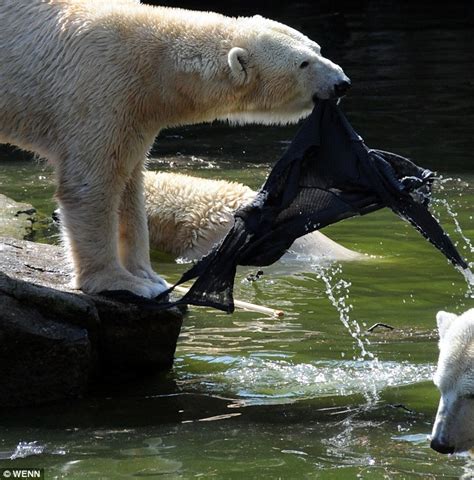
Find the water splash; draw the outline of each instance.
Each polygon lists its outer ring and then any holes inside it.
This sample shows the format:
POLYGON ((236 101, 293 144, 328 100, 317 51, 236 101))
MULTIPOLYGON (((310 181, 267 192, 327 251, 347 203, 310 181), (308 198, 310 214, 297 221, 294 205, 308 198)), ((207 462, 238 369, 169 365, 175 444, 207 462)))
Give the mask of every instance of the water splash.
MULTIPOLYGON (((357 360, 338 360, 316 361, 309 363, 294 363, 288 360, 277 360, 258 356, 244 357, 234 357, 231 363, 226 355, 222 360, 222 371, 216 371, 205 374, 186 373, 179 381, 183 384, 198 383, 215 392, 238 395, 246 405, 291 403, 298 400, 331 396, 346 396, 359 394, 369 399, 377 399, 379 392, 388 387, 398 387, 431 380, 435 368, 429 364, 413 364, 406 362, 367 360, 362 362, 357 360)), ((216 357, 212 363, 219 363, 220 357, 216 357)))
POLYGON ((15 451, 11 454, 10 459, 12 460, 20 458, 24 458, 35 455, 40 455, 44 452, 46 447, 40 444, 36 441, 31 442, 20 442, 16 447, 15 451))
POLYGON ((453 208, 447 199, 438 198, 432 199, 432 203, 437 206, 441 206, 445 208, 449 216, 452 220, 455 226, 455 230, 459 235, 466 246, 463 248, 467 248, 471 254, 474 253, 474 247, 471 241, 464 233, 458 219, 458 214, 453 208))
MULTIPOLYGON (((455 232, 460 238, 464 245, 462 249, 467 250, 470 254, 474 254, 474 247, 473 243, 464 232, 458 219, 458 214, 453 207, 452 203, 445 198, 431 198, 431 204, 433 212, 439 221, 443 210, 445 210, 447 214, 452 221, 454 225, 455 232)), ((468 287, 466 294, 465 293, 466 298, 474 298, 474 274, 470 268, 464 269, 458 269, 465 279, 467 283, 468 287)), ((439 192, 445 189, 444 184, 454 181, 461 183, 462 190, 466 187, 465 183, 460 179, 446 178, 440 177, 438 187, 439 192)), ((454 245, 458 246, 459 242, 455 240, 454 245)), ((472 263, 470 263, 470 267, 472 267, 472 263)))
POLYGON ((26 458, 32 456, 47 454, 54 455, 66 455, 66 450, 62 447, 51 448, 46 445, 41 443, 37 441, 20 441, 13 450, 4 451, 0 451, 0 460, 13 460, 26 458))
POLYGON ((465 465, 463 467, 463 473, 460 478, 459 480, 472 480, 474 477, 474 453, 471 449, 466 455, 467 461, 465 465))
POLYGON ((467 269, 460 269, 460 270, 466 281, 467 282, 468 288, 465 295, 466 298, 474 298, 474 274, 469 268, 467 269))
POLYGON ((351 319, 349 314, 353 307, 352 304, 348 303, 349 297, 349 289, 352 284, 339 276, 342 274, 342 266, 339 264, 316 264, 311 267, 316 271, 318 279, 322 280, 325 286, 325 291, 333 307, 338 311, 340 320, 346 328, 351 336, 355 341, 360 353, 358 360, 371 359, 375 359, 374 355, 368 349, 370 342, 368 338, 361 339, 362 330, 357 320, 351 319))

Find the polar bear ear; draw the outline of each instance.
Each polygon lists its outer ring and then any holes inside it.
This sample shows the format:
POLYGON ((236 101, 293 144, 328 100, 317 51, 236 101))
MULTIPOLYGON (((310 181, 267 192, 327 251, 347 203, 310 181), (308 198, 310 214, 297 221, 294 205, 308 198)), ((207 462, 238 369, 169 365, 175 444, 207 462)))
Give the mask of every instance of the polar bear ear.
POLYGON ((248 77, 247 70, 248 62, 249 58, 249 54, 247 50, 239 47, 233 47, 228 53, 227 60, 228 58, 228 64, 231 70, 232 76, 236 80, 241 84, 245 83, 248 77))
POLYGON ((452 324, 457 318, 457 315, 455 314, 443 311, 439 311, 436 316, 437 324, 440 338, 443 338, 448 330, 452 324))

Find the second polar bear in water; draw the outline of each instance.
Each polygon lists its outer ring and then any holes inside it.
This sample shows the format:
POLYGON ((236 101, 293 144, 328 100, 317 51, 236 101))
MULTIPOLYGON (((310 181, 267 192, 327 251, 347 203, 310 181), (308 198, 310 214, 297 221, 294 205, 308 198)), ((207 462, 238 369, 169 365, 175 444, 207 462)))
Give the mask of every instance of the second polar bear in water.
MULTIPOLYGON (((205 179, 182 174, 147 171, 145 175, 145 195, 151 247, 174 254, 186 260, 197 260, 209 252, 214 245, 220 242, 232 227, 234 211, 255 199, 256 192, 246 186, 236 182, 205 179)), ((364 258, 362 254, 352 251, 333 241, 322 233, 315 231, 296 240, 291 247, 291 252, 307 260, 354 260, 364 258)))
POLYGON ((64 235, 74 267, 76 286, 87 292, 126 290, 151 299, 166 289, 167 285, 152 269, 149 256, 149 242, 144 202, 142 169, 146 155, 159 131, 163 128, 223 119, 238 123, 256 122, 270 124, 294 122, 310 114, 315 99, 343 96, 349 86, 349 80, 340 67, 322 56, 319 45, 294 29, 259 16, 234 18, 212 13, 143 5, 134 0, 31 0, 27 1, 3 0, 0 4, 1 27, 0 32, 0 141, 31 150, 48 159, 56 168, 57 187, 56 196, 60 206, 64 235))
POLYGON ((439 345, 440 352, 437 369, 433 380, 441 392, 441 397, 431 438, 431 447, 441 453, 451 453, 468 450, 474 448, 474 307, 459 316, 455 314, 442 311, 437 314, 437 321, 440 340, 439 345))

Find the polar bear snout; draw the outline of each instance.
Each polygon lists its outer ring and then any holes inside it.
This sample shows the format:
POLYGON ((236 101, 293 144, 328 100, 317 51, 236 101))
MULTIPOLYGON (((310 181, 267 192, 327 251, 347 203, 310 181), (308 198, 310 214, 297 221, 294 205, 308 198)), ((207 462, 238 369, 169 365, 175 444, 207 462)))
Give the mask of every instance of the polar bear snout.
POLYGON ((334 87, 334 92, 336 97, 339 98, 345 96, 348 91, 351 87, 351 82, 350 80, 347 76, 346 79, 345 79, 340 82, 335 84, 334 87))
POLYGON ((431 439, 430 446, 431 448, 439 453, 444 454, 453 454, 455 450, 456 449, 452 446, 448 444, 450 443, 444 441, 444 439, 436 437, 435 437, 431 439))
POLYGON ((319 55, 314 65, 313 89, 313 100, 333 98, 340 98, 346 95, 351 87, 351 81, 342 68, 330 60, 319 55))
POLYGON ((330 98, 341 98, 345 96, 351 87, 352 84, 350 79, 344 75, 345 79, 333 85, 332 89, 329 89, 329 91, 326 95, 322 95, 320 91, 313 94, 312 99, 315 104, 319 99, 330 98))

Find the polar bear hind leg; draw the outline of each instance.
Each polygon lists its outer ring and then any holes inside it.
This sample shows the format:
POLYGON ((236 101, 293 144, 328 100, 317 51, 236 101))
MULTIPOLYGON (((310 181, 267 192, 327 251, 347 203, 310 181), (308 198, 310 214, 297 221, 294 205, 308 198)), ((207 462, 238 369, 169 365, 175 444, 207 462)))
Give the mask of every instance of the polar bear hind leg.
POLYGON ((149 234, 145 207, 143 162, 140 162, 133 171, 126 184, 121 197, 119 216, 119 255, 122 265, 131 273, 135 276, 141 278, 151 281, 159 286, 164 290, 168 288, 167 283, 158 275, 153 271, 150 263, 149 246, 149 234))

